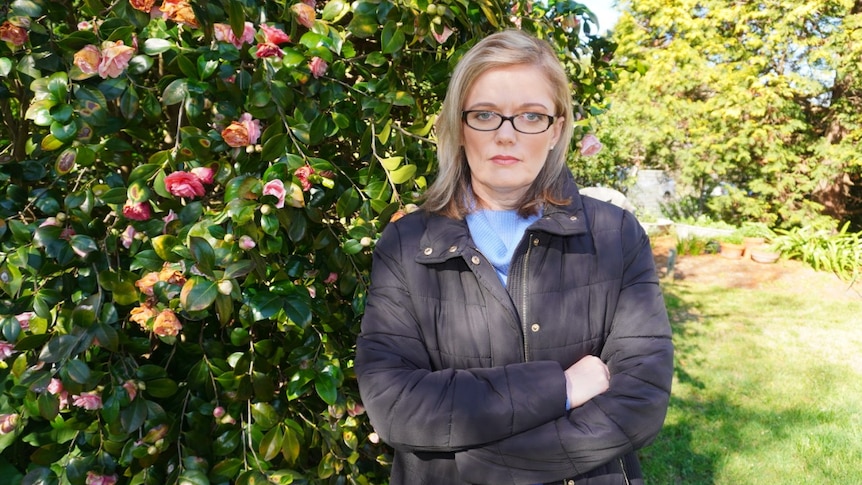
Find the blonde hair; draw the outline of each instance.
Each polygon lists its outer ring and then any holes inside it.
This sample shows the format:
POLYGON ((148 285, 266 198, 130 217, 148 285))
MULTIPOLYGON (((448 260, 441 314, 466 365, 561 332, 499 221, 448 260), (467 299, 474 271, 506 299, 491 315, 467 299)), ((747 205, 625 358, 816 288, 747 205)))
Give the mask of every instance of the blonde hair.
POLYGON ((517 204, 518 213, 523 216, 535 214, 543 203, 562 205, 568 202, 562 191, 561 173, 566 166, 565 162, 573 131, 572 97, 568 77, 551 46, 546 42, 518 30, 507 30, 487 36, 469 50, 457 64, 449 84, 445 100, 436 125, 437 143, 438 175, 425 194, 423 209, 460 220, 471 211, 470 182, 470 172, 463 147, 462 112, 465 99, 475 81, 488 70, 519 65, 534 66, 542 70, 552 88, 555 116, 564 120, 560 137, 554 148, 548 154, 545 164, 528 190, 517 204))

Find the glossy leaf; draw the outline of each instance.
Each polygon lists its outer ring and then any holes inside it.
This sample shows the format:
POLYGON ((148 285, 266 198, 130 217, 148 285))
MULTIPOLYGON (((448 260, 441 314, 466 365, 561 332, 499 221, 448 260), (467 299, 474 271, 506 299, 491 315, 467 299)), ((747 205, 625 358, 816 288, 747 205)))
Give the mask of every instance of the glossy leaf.
POLYGON ((181 290, 180 300, 184 308, 188 311, 200 311, 209 308, 215 300, 218 294, 218 287, 217 283, 202 276, 195 275, 187 279, 181 290))

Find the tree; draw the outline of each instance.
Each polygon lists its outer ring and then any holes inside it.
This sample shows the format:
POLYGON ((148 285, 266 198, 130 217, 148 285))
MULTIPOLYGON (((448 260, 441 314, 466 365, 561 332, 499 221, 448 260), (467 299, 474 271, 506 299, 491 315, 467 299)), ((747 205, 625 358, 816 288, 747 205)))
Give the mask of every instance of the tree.
POLYGON ((862 133, 859 114, 860 76, 858 60, 862 47, 858 39, 861 1, 836 0, 763 2, 675 1, 635 0, 628 3, 612 37, 618 43, 617 60, 628 67, 609 99, 611 107, 602 120, 601 137, 613 139, 619 148, 604 154, 613 164, 667 169, 675 173, 701 212, 733 222, 750 219, 781 225, 796 225, 821 213, 844 219, 856 216, 860 207, 858 184, 862 167, 856 148, 862 133), (730 193, 723 197, 707 197, 719 183, 730 193))
POLYGON ((15 0, 0 7, 0 112, 0 360, 0 474, 11 483, 384 483, 389 454, 365 421, 352 369, 354 344, 364 306, 371 250, 384 225, 411 209, 434 170, 434 123, 453 63, 479 38, 498 29, 518 27, 552 41, 569 71, 584 114, 599 101, 609 75, 601 41, 578 33, 595 25, 591 12, 577 2, 553 1, 533 5, 520 2, 443 0, 438 2, 339 1, 162 0, 15 0))

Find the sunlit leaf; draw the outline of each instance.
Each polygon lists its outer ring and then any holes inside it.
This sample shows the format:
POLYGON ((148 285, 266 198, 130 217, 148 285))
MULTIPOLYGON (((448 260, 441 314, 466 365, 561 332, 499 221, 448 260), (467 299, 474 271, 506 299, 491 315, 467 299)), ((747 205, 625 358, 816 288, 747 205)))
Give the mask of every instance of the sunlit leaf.
POLYGON ((187 280, 181 289, 180 300, 184 308, 188 311, 201 311, 211 306, 215 300, 218 294, 218 286, 216 282, 210 280, 205 277, 194 275, 187 280))

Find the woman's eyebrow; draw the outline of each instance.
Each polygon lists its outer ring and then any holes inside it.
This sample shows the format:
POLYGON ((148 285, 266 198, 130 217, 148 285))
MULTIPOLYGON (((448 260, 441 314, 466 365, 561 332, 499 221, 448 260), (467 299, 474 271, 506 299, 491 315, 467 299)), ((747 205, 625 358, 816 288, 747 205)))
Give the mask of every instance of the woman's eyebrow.
MULTIPOLYGON (((468 106, 465 110, 487 109, 488 110, 499 110, 499 106, 497 104, 489 102, 478 102, 468 106)), ((515 109, 520 112, 526 110, 540 108, 547 110, 550 110, 545 104, 538 102, 526 102, 528 103, 523 103, 515 109)))

